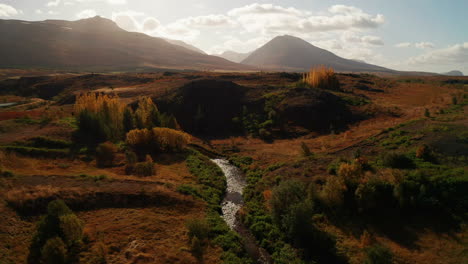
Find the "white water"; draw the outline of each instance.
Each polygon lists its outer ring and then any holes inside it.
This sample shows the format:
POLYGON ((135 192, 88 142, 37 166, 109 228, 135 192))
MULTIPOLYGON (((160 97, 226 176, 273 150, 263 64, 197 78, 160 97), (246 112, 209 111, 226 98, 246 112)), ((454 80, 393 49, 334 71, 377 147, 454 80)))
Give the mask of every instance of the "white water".
POLYGON ((269 260, 271 259, 266 250, 260 247, 256 244, 255 239, 252 235, 239 221, 236 216, 243 203, 243 198, 242 196, 244 187, 247 185, 242 172, 239 168, 229 163, 229 161, 225 159, 212 159, 213 162, 220 167, 226 178, 227 186, 226 193, 221 205, 222 209, 222 217, 230 228, 243 236, 245 245, 248 253, 257 263, 264 264, 268 264, 273 263, 269 260))
POLYGON ((236 215, 239 210, 243 204, 243 197, 242 199, 243 190, 246 185, 246 183, 242 176, 241 170, 235 166, 230 164, 228 160, 222 159, 213 159, 212 161, 219 166, 225 175, 227 184, 226 193, 221 205, 222 209, 222 216, 223 218, 230 228, 234 230, 236 226, 236 215))

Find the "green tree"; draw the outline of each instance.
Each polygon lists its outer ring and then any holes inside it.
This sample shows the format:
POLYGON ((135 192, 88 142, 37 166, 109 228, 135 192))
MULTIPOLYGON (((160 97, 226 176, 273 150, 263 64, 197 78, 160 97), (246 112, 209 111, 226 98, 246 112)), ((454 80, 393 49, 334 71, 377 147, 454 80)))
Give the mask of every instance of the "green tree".
POLYGON ((123 125, 124 133, 126 133, 135 128, 135 118, 133 113, 130 107, 126 107, 123 113, 123 125))

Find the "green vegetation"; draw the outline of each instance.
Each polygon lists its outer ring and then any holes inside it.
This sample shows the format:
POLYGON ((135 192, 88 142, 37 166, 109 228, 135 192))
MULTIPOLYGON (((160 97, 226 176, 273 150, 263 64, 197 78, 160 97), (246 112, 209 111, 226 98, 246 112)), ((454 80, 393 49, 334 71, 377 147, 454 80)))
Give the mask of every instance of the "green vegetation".
POLYGON ((189 155, 186 161, 190 172, 196 176, 198 183, 196 186, 182 185, 178 187, 179 192, 192 195, 200 198, 207 202, 209 208, 206 219, 192 222, 188 225, 191 246, 191 251, 194 256, 200 256, 204 243, 203 241, 205 237, 223 249, 222 259, 224 263, 253 263, 243 248, 242 240, 240 236, 235 232, 231 230, 220 216, 220 204, 223 198, 226 186, 225 178, 220 168, 205 156, 194 150, 190 150, 189 155), (191 238, 198 238, 195 241, 191 238))
POLYGON ((82 250, 83 224, 62 200, 56 200, 49 203, 47 209, 47 214, 41 218, 37 226, 37 230, 32 241, 28 263, 59 263, 72 263, 77 261, 79 252, 82 250))

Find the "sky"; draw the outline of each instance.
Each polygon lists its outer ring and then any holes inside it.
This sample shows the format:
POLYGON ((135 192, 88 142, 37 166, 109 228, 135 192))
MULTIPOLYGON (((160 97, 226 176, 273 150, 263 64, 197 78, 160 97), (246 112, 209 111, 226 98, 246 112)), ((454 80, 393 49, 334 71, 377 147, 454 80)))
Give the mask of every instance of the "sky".
POLYGON ((398 70, 407 70, 437 72, 459 70, 468 76, 468 19, 465 14, 468 9, 468 0, 343 0, 339 1, 325 0, 259 0, 255 1, 233 0, 229 1, 217 0, 0 0, 0 19, 14 19, 32 21, 51 19, 76 20, 99 15, 113 20, 124 30, 142 32, 152 36, 182 40, 199 48, 210 54, 218 54, 224 51, 248 52, 254 50, 278 35, 292 35, 302 38, 314 45, 328 50, 342 57, 360 60, 398 70))

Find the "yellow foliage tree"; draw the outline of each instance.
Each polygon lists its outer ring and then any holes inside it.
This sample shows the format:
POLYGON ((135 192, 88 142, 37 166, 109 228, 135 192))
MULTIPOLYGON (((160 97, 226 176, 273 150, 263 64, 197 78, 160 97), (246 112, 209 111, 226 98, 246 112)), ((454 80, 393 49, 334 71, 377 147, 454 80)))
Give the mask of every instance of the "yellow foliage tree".
POLYGON ((321 66, 312 68, 309 72, 304 74, 302 81, 314 88, 319 88, 337 90, 339 89, 340 85, 333 68, 328 68, 324 66, 321 66))
POLYGON ((85 93, 77 96, 76 101, 74 106, 74 110, 77 115, 83 111, 87 111, 94 114, 99 117, 100 121, 106 123, 104 124, 108 127, 109 139, 113 140, 117 140, 122 136, 123 126, 123 113, 125 109, 126 104, 120 101, 119 97, 116 95, 111 95, 100 93, 85 93))
POLYGON ((138 127, 143 128, 151 128, 154 126, 160 125, 159 120, 155 120, 155 119, 159 119, 159 114, 157 106, 153 103, 152 99, 148 97, 141 97, 138 102, 138 107, 136 111, 135 110, 135 115, 138 127))
POLYGON ((148 129, 135 129, 128 132, 126 137, 126 141, 129 146, 133 148, 134 151, 140 154, 146 154, 151 153, 179 151, 183 150, 190 141, 190 135, 181 131, 176 130, 167 128, 156 127, 150 130, 148 129))

